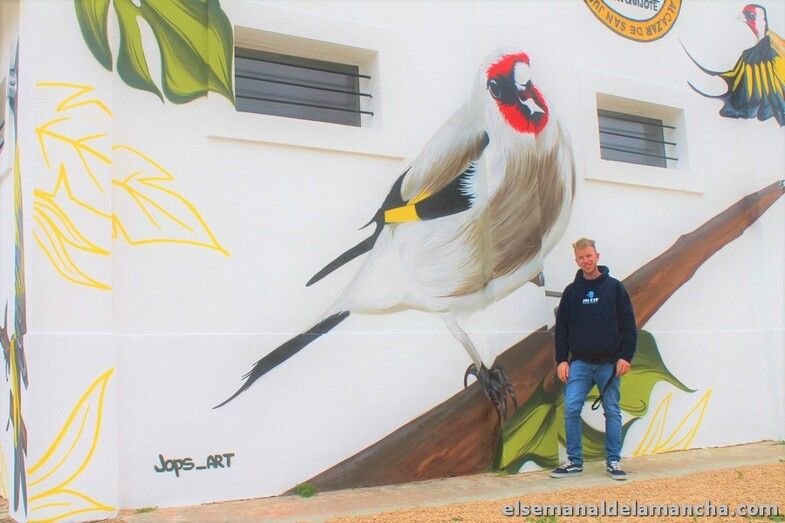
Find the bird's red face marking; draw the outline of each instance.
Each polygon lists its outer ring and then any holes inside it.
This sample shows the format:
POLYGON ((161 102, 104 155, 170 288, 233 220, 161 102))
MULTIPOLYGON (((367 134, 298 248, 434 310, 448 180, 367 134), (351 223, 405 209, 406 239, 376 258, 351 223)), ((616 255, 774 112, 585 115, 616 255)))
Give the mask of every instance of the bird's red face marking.
POLYGON ((528 56, 524 53, 517 53, 504 56, 487 69, 487 87, 490 94, 494 98, 501 113, 506 122, 520 133, 533 134, 537 135, 547 124, 549 115, 547 103, 541 93, 534 86, 530 77, 528 56))
POLYGON ((759 39, 763 37, 766 30, 766 18, 765 9, 761 6, 757 4, 750 4, 743 7, 742 14, 745 22, 759 39))
POLYGON ((504 56, 488 68, 487 75, 488 79, 501 76, 509 76, 512 74, 515 64, 520 62, 529 65, 529 58, 527 54, 523 53, 517 53, 504 56))

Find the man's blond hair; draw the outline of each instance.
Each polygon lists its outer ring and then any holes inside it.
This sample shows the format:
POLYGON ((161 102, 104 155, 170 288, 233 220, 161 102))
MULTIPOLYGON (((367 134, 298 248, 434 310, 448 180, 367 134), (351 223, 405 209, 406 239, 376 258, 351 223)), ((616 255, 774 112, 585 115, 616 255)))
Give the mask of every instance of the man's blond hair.
POLYGON ((596 250, 596 246, 594 240, 583 237, 572 244, 573 250, 582 249, 588 247, 592 247, 596 250))

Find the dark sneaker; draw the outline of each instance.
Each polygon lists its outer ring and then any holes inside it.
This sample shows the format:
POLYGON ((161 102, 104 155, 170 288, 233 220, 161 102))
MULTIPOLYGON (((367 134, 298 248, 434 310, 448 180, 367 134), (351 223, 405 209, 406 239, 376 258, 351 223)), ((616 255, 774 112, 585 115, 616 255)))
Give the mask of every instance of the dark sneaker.
POLYGON ((568 459, 558 467, 550 472, 550 476, 554 478, 561 478, 576 475, 582 473, 583 469, 582 465, 575 464, 568 459))
POLYGON ((621 481, 622 480, 627 480, 626 473, 621 469, 619 461, 608 461, 606 470, 608 474, 612 479, 621 481))

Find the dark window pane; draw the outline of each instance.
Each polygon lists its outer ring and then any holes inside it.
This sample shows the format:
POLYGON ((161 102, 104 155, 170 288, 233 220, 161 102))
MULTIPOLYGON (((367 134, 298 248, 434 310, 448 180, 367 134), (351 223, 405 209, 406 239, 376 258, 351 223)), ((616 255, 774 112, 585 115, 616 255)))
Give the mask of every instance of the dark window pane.
POLYGON ((358 66, 302 58, 241 48, 235 48, 236 109, 242 111, 357 126, 361 125, 360 97, 359 88, 360 76, 358 66))
POLYGON ((663 124, 661 120, 604 110, 598 110, 601 155, 602 159, 660 167, 667 167, 667 162, 664 137, 663 124))

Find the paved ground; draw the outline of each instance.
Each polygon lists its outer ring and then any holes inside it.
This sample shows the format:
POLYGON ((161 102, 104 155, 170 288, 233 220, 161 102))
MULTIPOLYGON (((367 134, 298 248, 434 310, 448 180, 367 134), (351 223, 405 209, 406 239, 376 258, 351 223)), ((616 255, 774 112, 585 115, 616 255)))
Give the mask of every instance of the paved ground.
MULTIPOLYGON (((180 522, 323 521, 342 516, 376 514, 395 510, 428 506, 437 506, 481 500, 494 500, 510 497, 568 489, 623 485, 639 481, 675 477, 701 472, 745 466, 778 463, 785 458, 785 444, 769 442, 710 449, 701 449, 625 459, 623 463, 629 475, 628 482, 616 482, 605 476, 602 463, 590 463, 582 476, 556 480, 549 478, 546 471, 532 472, 514 475, 485 474, 400 485, 320 493, 310 498, 286 496, 237 501, 186 507, 161 508, 145 513, 123 512, 117 520, 129 523, 164 522, 180 522)), ((785 477, 771 480, 785 482, 785 477)))

